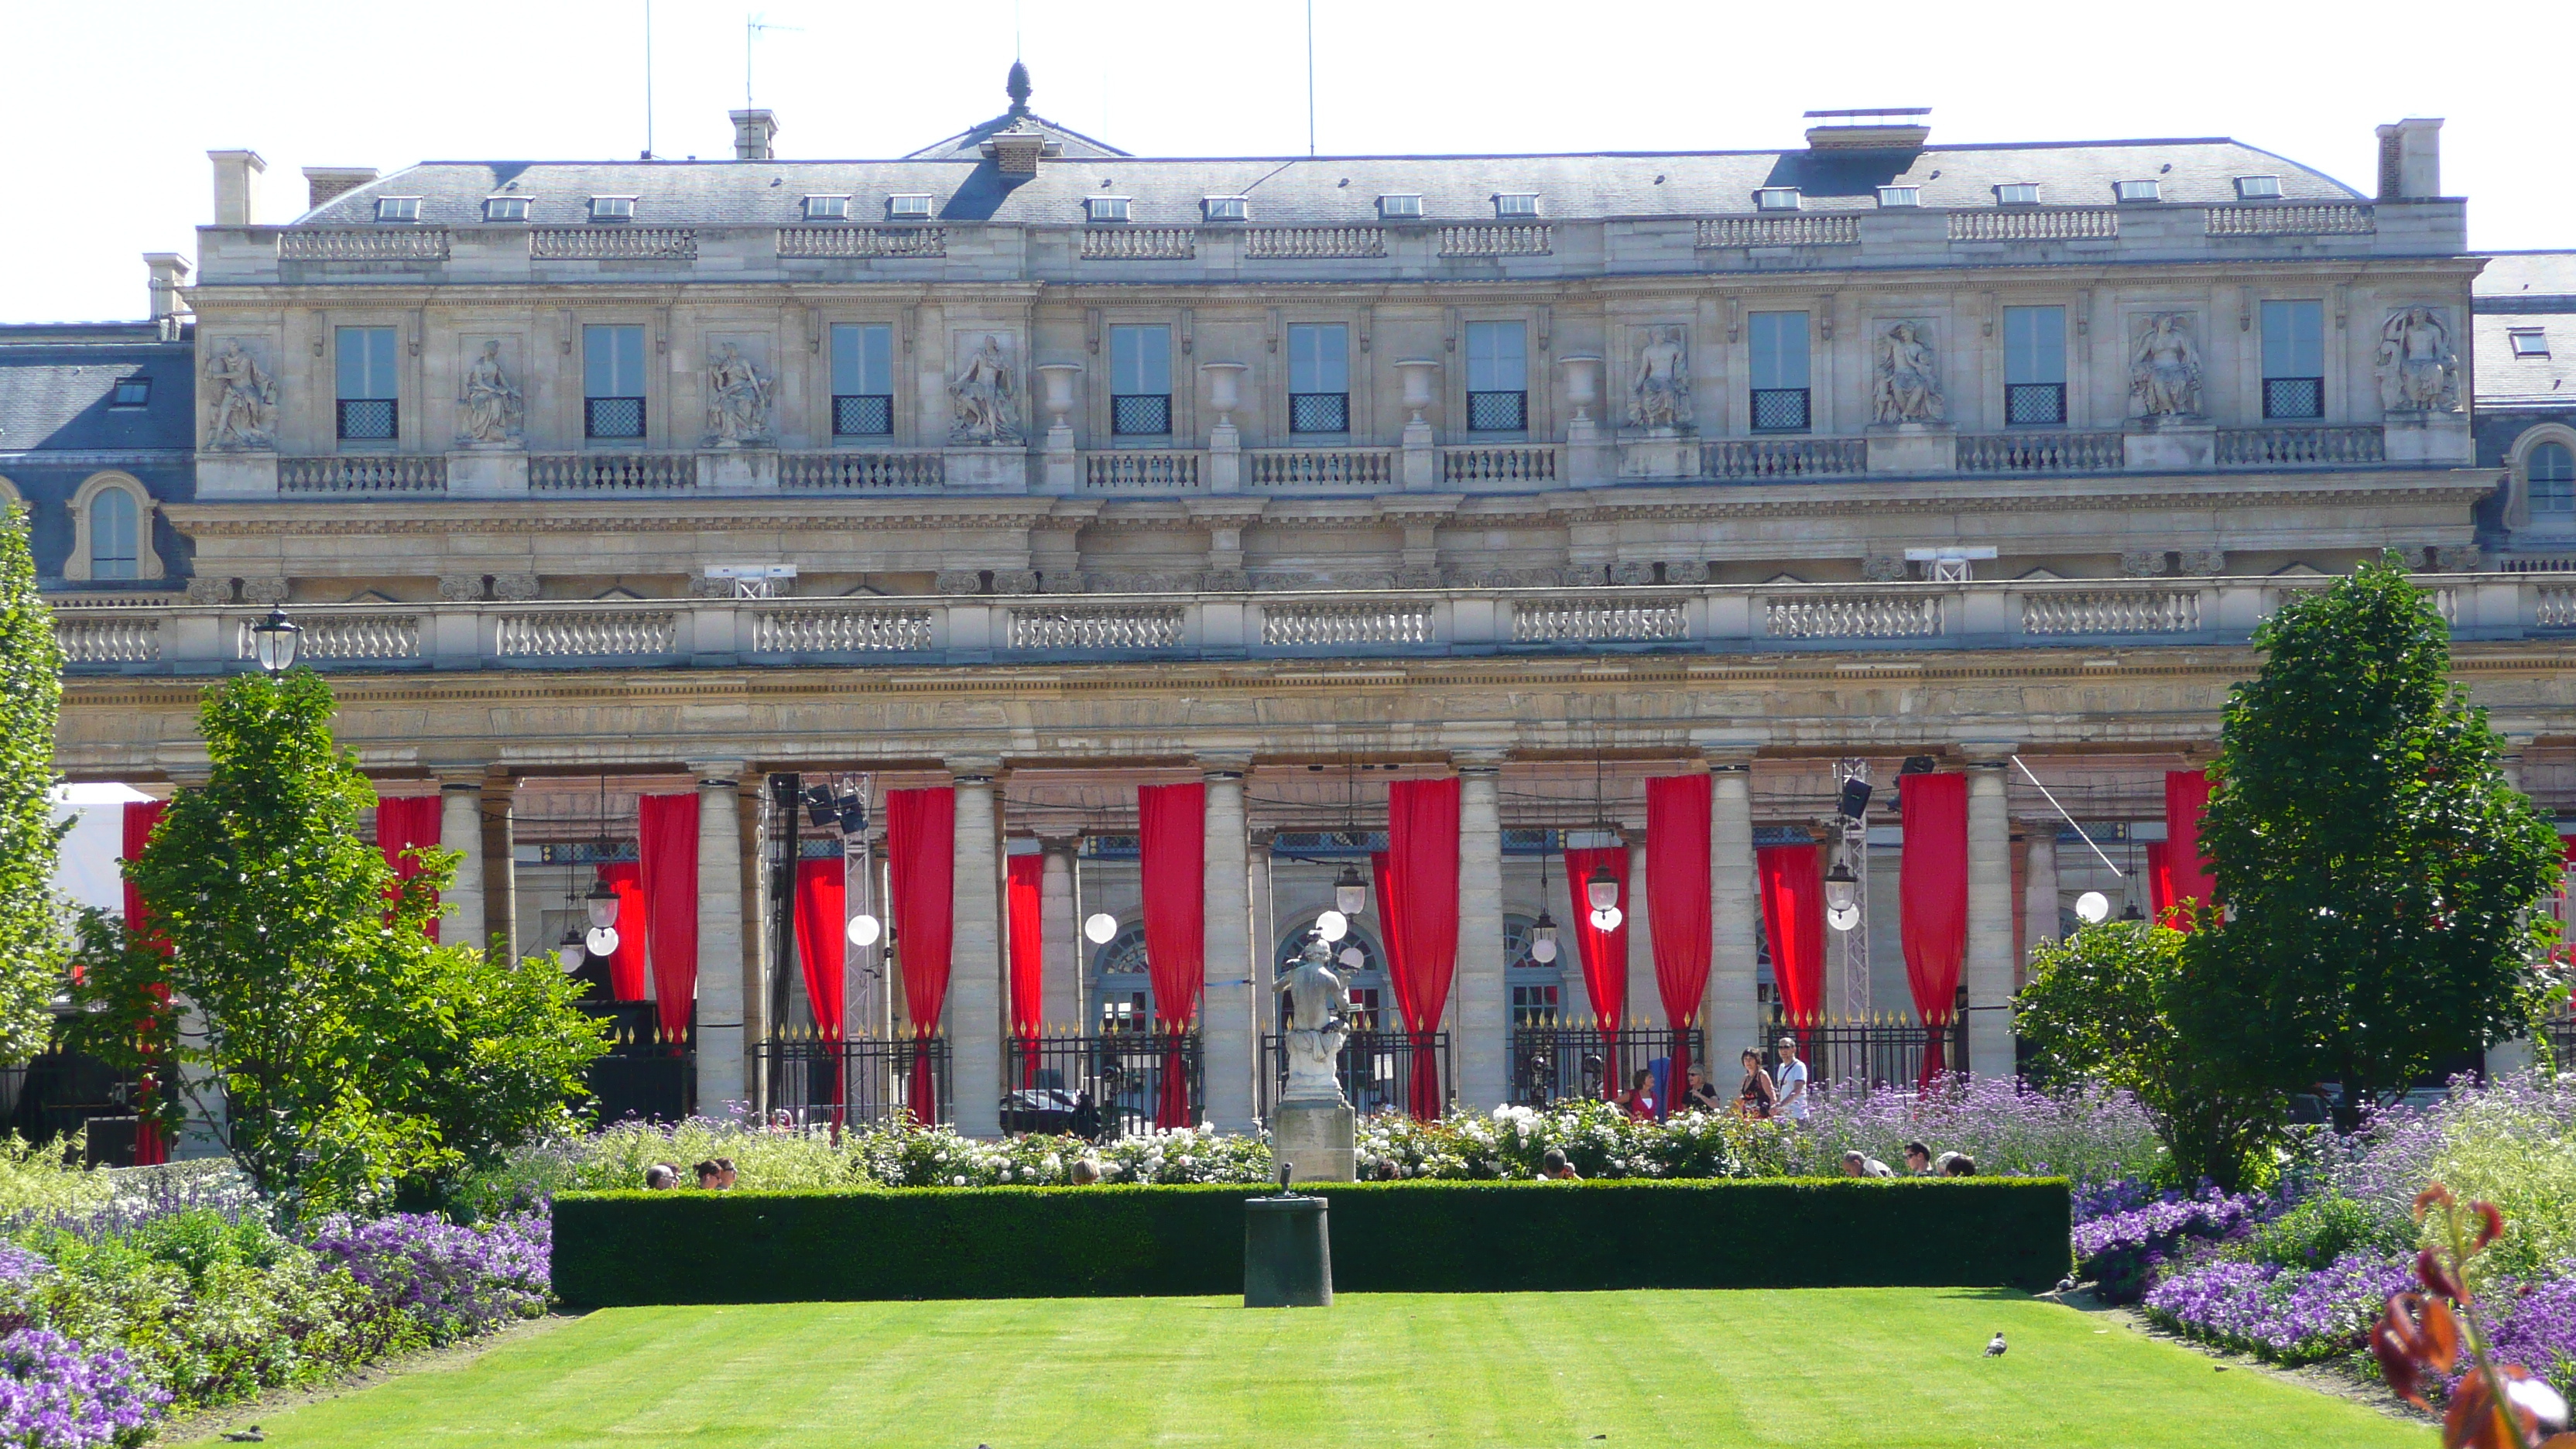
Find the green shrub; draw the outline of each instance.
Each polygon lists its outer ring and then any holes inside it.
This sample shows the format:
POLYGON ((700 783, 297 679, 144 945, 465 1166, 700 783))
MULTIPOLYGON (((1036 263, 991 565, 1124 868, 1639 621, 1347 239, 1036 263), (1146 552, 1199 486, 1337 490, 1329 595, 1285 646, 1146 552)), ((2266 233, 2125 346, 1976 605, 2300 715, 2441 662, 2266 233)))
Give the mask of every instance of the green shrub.
POLYGON ((2366 1251, 2384 1255, 2398 1254, 2412 1246, 2404 1235, 2392 1233, 2381 1217, 2364 1205, 2339 1194, 2308 1199, 2280 1217, 2255 1229, 2230 1255, 2244 1260, 2295 1268, 2322 1269, 2349 1253, 2366 1251))
POLYGON ((2458 1099, 2423 1184, 2443 1182, 2464 1201, 2487 1199, 2503 1211, 2505 1234, 2471 1265, 2481 1283, 2501 1278, 2526 1278, 2548 1274, 2559 1261, 2576 1255, 2576 1141, 2559 1115, 2517 1093, 2489 1093, 2458 1099))
POLYGON ((12 1133, 0 1139, 0 1216, 28 1210, 86 1211, 106 1206, 114 1194, 109 1172, 80 1166, 83 1154, 77 1134, 40 1144, 29 1142, 12 1133))

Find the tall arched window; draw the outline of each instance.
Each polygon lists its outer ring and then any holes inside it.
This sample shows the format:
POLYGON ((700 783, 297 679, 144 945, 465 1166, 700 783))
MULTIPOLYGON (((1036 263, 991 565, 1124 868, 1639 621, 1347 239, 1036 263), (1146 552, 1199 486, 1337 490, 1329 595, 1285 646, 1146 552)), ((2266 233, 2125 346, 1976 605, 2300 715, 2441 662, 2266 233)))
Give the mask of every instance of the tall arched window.
POLYGON ((89 505, 88 535, 90 574, 93 579, 133 579, 138 577, 139 548, 137 507, 131 494, 118 487, 107 487, 98 492, 89 505))
POLYGON ((2562 516, 2576 513, 2576 451, 2561 443, 2543 442, 2532 448, 2527 456, 2526 468, 2530 491, 2530 507, 2534 515, 2562 516))

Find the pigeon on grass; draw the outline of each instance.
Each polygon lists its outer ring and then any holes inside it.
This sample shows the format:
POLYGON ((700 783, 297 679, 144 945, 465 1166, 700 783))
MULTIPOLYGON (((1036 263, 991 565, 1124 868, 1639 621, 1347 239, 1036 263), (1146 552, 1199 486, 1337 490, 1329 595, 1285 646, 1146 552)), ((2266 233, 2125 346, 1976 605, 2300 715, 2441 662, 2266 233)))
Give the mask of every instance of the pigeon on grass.
POLYGON ((2007 1352, 2007 1346, 2004 1334, 1999 1330, 1985 1347, 1984 1356, 1989 1357, 2001 1357, 2007 1352))

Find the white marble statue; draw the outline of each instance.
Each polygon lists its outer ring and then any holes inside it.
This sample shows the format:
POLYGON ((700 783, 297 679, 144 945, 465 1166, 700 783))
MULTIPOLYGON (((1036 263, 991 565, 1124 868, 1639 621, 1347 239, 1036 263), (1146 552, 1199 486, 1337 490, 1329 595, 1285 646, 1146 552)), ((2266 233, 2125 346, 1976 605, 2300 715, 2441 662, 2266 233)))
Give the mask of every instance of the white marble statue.
POLYGON ((462 409, 461 438, 472 443, 497 444, 515 442, 521 436, 524 414, 524 397, 501 363, 501 342, 488 339, 466 373, 459 401, 462 409))
POLYGON ((769 417, 773 390, 771 382, 734 343, 724 343, 706 368, 708 443, 720 447, 737 447, 766 441, 769 435, 769 417))
POLYGON ((2145 318, 2131 357, 2131 392, 2146 417, 2198 418, 2202 410, 2202 369, 2187 313, 2163 312, 2145 318))
POLYGON ((208 446, 217 449, 262 449, 274 447, 274 420, 278 391, 276 381, 263 371, 238 339, 227 338, 207 366, 205 374, 211 395, 208 446))
POLYGON ((955 442, 1010 444, 1024 441, 1018 422, 1017 378, 997 336, 988 334, 948 386, 956 410, 950 439, 955 442))
POLYGON ((1281 1101, 1317 1101, 1344 1104, 1336 1063, 1347 1035, 1349 999, 1346 979, 1332 968, 1332 946, 1317 934, 1309 938, 1298 964, 1278 980, 1275 990, 1288 996, 1289 1014, 1284 1040, 1288 1077, 1281 1101))
POLYGON ((1941 388, 1937 356, 1922 334, 1921 324, 1902 320, 1887 327, 1877 341, 1872 403, 1875 421, 1882 424, 1942 422, 1945 406, 1941 388))
POLYGON ((2395 310, 2381 329, 2377 360, 2383 404, 2387 411, 2459 411, 2459 363, 2446 321, 2437 309, 2417 306, 2395 310))
POLYGON ((1649 328, 1639 346, 1631 381, 1628 420, 1632 426, 1645 429, 1682 429, 1692 424, 1691 381, 1684 329, 1676 324, 1649 328))

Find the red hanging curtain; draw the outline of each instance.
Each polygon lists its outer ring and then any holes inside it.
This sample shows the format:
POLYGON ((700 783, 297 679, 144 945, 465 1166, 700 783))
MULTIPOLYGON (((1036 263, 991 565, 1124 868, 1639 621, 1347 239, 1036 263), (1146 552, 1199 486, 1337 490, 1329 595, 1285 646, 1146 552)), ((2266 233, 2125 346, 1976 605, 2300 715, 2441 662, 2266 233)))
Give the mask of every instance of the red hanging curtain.
POLYGON ((1460 781, 1452 778, 1393 782, 1389 788, 1389 847, 1378 875, 1385 934, 1391 939, 1389 972, 1410 1039, 1411 1070, 1407 1093, 1408 1114, 1421 1121, 1439 1118, 1445 1110, 1435 1039, 1454 977, 1459 927, 1458 908, 1460 781))
POLYGON ((913 1120, 925 1125, 935 1120, 937 1108, 928 1044, 938 1029, 949 981, 953 935, 955 800, 953 787, 888 791, 887 804, 890 899, 908 1011, 915 1040, 908 1101, 913 1120))
POLYGON ((2172 867, 2172 854, 2169 842, 2148 842, 2145 848, 2146 866, 2145 870, 2149 896, 2149 914, 2157 923, 2178 924, 2166 921, 2167 913, 2175 903, 2175 882, 2172 867))
POLYGON ((1650 937, 1658 990, 1667 1020, 1676 1031, 1666 1089, 1658 1098, 1659 1111, 1668 1115, 1673 1101, 1685 1090, 1690 1067, 1689 1032, 1699 1016, 1713 960, 1711 841, 1713 786, 1710 775, 1652 778, 1646 782, 1646 882, 1650 916, 1650 937))
POLYGON ((1043 1028, 1042 963, 1043 926, 1041 896, 1044 857, 1039 855, 1017 855, 1007 858, 1007 905, 1010 1029, 1023 1042, 1022 1087, 1036 1086, 1039 1038, 1043 1028))
POLYGON ((1822 845, 1791 845, 1760 848, 1756 853, 1761 909, 1782 1016, 1792 1025, 1808 1029, 1821 1021, 1825 946, 1822 845))
POLYGON ((1204 784, 1192 783, 1140 787, 1140 879, 1143 902, 1143 924, 1156 1027, 1168 1037, 1157 1105, 1156 1126, 1165 1129, 1194 1126, 1182 1036, 1196 1017, 1204 978, 1204 784))
POLYGON ((640 865, 630 862, 613 862, 599 865, 597 877, 615 893, 619 902, 614 926, 619 936, 618 948, 609 958, 608 969, 611 997, 620 1003, 646 1000, 646 922, 648 918, 640 865))
POLYGON ((1565 850, 1562 856, 1572 911, 1570 925, 1591 1011, 1605 1037, 1615 1033, 1625 1024, 1627 1008, 1627 916, 1630 903, 1628 874, 1629 852, 1624 846, 1565 850), (1592 924, 1586 886, 1595 870, 1606 868, 1618 884, 1622 924, 1606 933, 1592 924))
POLYGON ((693 1012, 697 976, 699 892, 698 873, 699 803, 695 792, 639 797, 639 880, 644 901, 647 948, 657 1002, 656 1018, 665 1039, 676 1046, 687 1037, 693 1012))
MULTIPOLYGON (((2170 875, 2171 897, 2156 908, 2156 918, 2162 922, 2170 906, 2187 903, 2205 905, 2215 901, 2215 883, 2199 845, 2199 818, 2210 797, 2211 783, 2205 770, 2167 771, 2164 779, 2167 838, 2167 869, 2170 875)), ((2179 919, 2168 923, 2188 931, 2189 922, 2179 919)))
POLYGON ((1967 831, 1966 776, 1954 773, 1902 776, 1900 782, 1901 814, 1904 836, 1900 875, 1900 939, 1913 1001, 1927 1035, 1920 1085, 1926 1086, 1945 1068, 1943 1038, 1956 1013, 1955 1000, 1967 931, 1967 831))
POLYGON ((811 1012, 818 1035, 832 1047, 833 1068, 831 1094, 834 1128, 839 1128, 844 1101, 844 1057, 838 1049, 844 1038, 844 954, 846 942, 846 863, 840 859, 798 860, 794 906, 796 940, 811 1012))
MULTIPOLYGON (((415 849, 438 847, 441 843, 441 800, 437 796, 380 798, 375 815, 379 848, 398 881, 409 881, 421 873, 421 861, 405 853, 415 849)), ((439 922, 434 914, 427 923, 426 934, 432 942, 439 940, 439 922)))
MULTIPOLYGON (((142 1119, 138 1127, 135 1160, 137 1166, 159 1165, 169 1161, 169 1145, 154 1116, 158 1091, 157 1075, 148 1071, 141 1076, 138 1086, 138 1107, 142 1119)), ((122 859, 130 863, 142 858, 151 836, 168 807, 161 801, 126 802, 122 815, 122 859)), ((168 942, 149 932, 150 913, 145 906, 138 886, 129 872, 123 881, 124 919, 129 932, 165 955, 171 950, 168 942)), ((154 986, 154 994, 165 1009, 171 996, 166 984, 154 986)))

